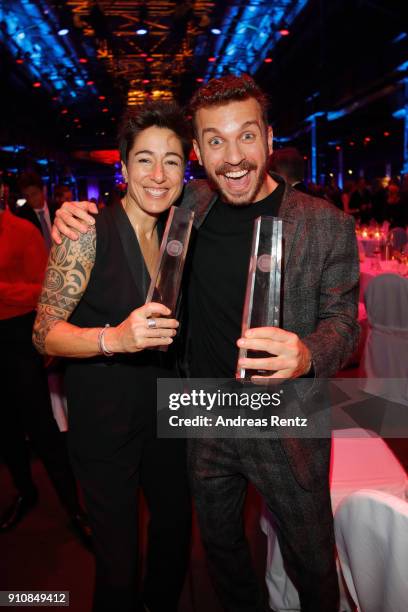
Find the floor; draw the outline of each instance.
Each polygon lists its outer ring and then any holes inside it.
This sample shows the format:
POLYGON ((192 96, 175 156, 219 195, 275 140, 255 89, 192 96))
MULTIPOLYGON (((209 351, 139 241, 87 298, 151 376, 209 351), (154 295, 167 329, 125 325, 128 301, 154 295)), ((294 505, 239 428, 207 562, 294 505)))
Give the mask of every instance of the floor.
MULTIPOLYGON (((91 608, 93 573, 93 556, 82 547, 67 526, 67 519, 60 505, 40 460, 34 459, 32 463, 34 479, 40 493, 38 505, 14 531, 0 536, 0 590, 46 590, 57 591, 61 590, 70 592, 70 612, 89 612, 91 608)), ((179 612, 222 612, 211 585, 206 569, 204 555, 200 541, 197 525, 194 525, 191 569, 187 577, 179 612)), ((262 586, 265 567, 266 547, 265 537, 259 529, 259 518, 260 500, 255 491, 251 490, 248 496, 246 512, 246 524, 256 569, 262 586)), ((14 494, 12 484, 5 466, 0 463, 0 512, 5 507, 14 494)), ((24 607, 28 610, 38 610, 38 607, 24 607)), ((55 606, 48 609, 60 609, 55 606)))

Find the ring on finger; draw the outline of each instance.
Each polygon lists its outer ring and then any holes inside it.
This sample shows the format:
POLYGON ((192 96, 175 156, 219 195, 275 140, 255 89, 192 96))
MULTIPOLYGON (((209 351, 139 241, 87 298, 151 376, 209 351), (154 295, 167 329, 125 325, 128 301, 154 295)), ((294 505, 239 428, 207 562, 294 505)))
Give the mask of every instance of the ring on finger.
POLYGON ((153 318, 149 318, 151 319, 147 319, 147 324, 149 329, 155 329, 157 327, 157 323, 155 319, 153 318))

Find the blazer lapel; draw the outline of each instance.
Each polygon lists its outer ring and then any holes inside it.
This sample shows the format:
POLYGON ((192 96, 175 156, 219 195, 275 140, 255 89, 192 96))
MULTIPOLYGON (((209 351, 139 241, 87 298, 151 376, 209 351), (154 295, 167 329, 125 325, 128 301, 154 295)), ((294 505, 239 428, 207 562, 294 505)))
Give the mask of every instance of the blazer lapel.
POLYGON ((146 297, 150 282, 150 276, 146 266, 144 260, 135 232, 120 202, 112 207, 111 212, 112 217, 118 231, 126 259, 133 279, 137 289, 144 301, 146 297))

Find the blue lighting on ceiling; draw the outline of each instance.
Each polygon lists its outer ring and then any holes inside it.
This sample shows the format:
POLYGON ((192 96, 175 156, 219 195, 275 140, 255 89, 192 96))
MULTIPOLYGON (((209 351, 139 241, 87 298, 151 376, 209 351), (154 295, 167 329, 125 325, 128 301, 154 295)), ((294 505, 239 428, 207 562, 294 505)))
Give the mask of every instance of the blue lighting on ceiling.
POLYGON ((347 109, 344 108, 337 111, 332 111, 327 113, 327 120, 330 121, 336 120, 344 116, 348 113, 347 109))
POLYGON ((37 163, 40 165, 44 166, 48 165, 48 160, 44 158, 40 158, 42 159, 37 159, 37 163))
POLYGON ((305 121, 308 122, 314 122, 316 118, 324 116, 326 113, 322 111, 319 111, 312 114, 305 118, 305 121))
POLYGON ((26 70, 33 81, 40 81, 45 90, 50 94, 58 93, 61 101, 69 101, 78 95, 71 90, 83 87, 88 77, 86 69, 79 62, 79 57, 70 41, 69 36, 63 35, 70 31, 66 28, 62 29, 54 12, 50 9, 45 13, 42 7, 42 3, 28 0, 13 0, 15 1, 0 4, 0 22, 5 23, 5 28, 0 28, 0 42, 4 44, 15 59, 23 56, 25 60, 21 70, 26 70))
MULTIPOLYGON (((226 73, 240 74, 245 73, 255 74, 265 58, 281 38, 279 31, 283 23, 289 28, 297 16, 306 4, 308 0, 280 0, 280 2, 272 2, 265 0, 248 0, 246 7, 230 6, 220 27, 222 31, 216 40, 210 55, 215 56, 220 60, 208 65, 205 79, 219 77, 226 73)), ((196 51, 198 56, 201 51, 201 45, 198 45, 196 51)))
POLYGON ((397 43, 403 40, 407 37, 407 33, 405 32, 403 32, 398 35, 392 40, 392 43, 397 43))
POLYGON ((392 116, 397 119, 404 119, 407 114, 407 111, 404 109, 406 108, 401 108, 393 113, 392 116))
POLYGON ((408 70, 408 61, 405 62, 399 65, 396 69, 398 71, 404 72, 404 71, 408 70))

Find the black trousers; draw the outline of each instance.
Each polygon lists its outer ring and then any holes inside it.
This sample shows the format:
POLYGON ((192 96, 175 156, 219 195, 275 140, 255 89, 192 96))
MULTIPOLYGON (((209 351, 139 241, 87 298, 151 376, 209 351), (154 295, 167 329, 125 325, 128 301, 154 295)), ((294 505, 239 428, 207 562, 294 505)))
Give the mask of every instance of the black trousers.
POLYGON ((249 548, 244 534, 243 509, 249 479, 262 495, 276 520, 278 538, 287 570, 299 592, 302 612, 338 612, 339 598, 337 575, 335 565, 334 534, 328 481, 315 491, 307 491, 300 486, 293 475, 279 440, 275 439, 189 440, 188 458, 193 494, 195 500, 203 543, 206 550, 210 571, 217 593, 226 612, 261 612, 264 607, 251 561, 249 548))
POLYGON ((72 515, 78 513, 79 507, 76 485, 67 451, 65 435, 60 432, 53 416, 43 358, 34 349, 31 338, 35 312, 22 316, 0 321, 0 344, 3 356, 0 378, 3 399, 0 411, 0 453, 9 469, 16 488, 20 494, 30 494, 34 487, 31 472, 30 461, 25 440, 27 434, 44 465, 60 500, 67 512, 72 515))
POLYGON ((75 472, 81 484, 93 533, 96 562, 96 572, 93 611, 98 612, 111 612, 115 610, 130 612, 140 609, 142 599, 151 612, 176 612, 186 573, 190 555, 191 504, 186 466, 186 450, 184 441, 155 439, 151 431, 128 431, 120 442, 116 441, 114 451, 109 444, 109 432, 86 433, 86 425, 81 431, 79 414, 74 427, 69 429, 69 445, 75 472), (138 543, 138 486, 143 490, 149 512, 147 565, 142 589, 138 589, 139 548, 138 543))

